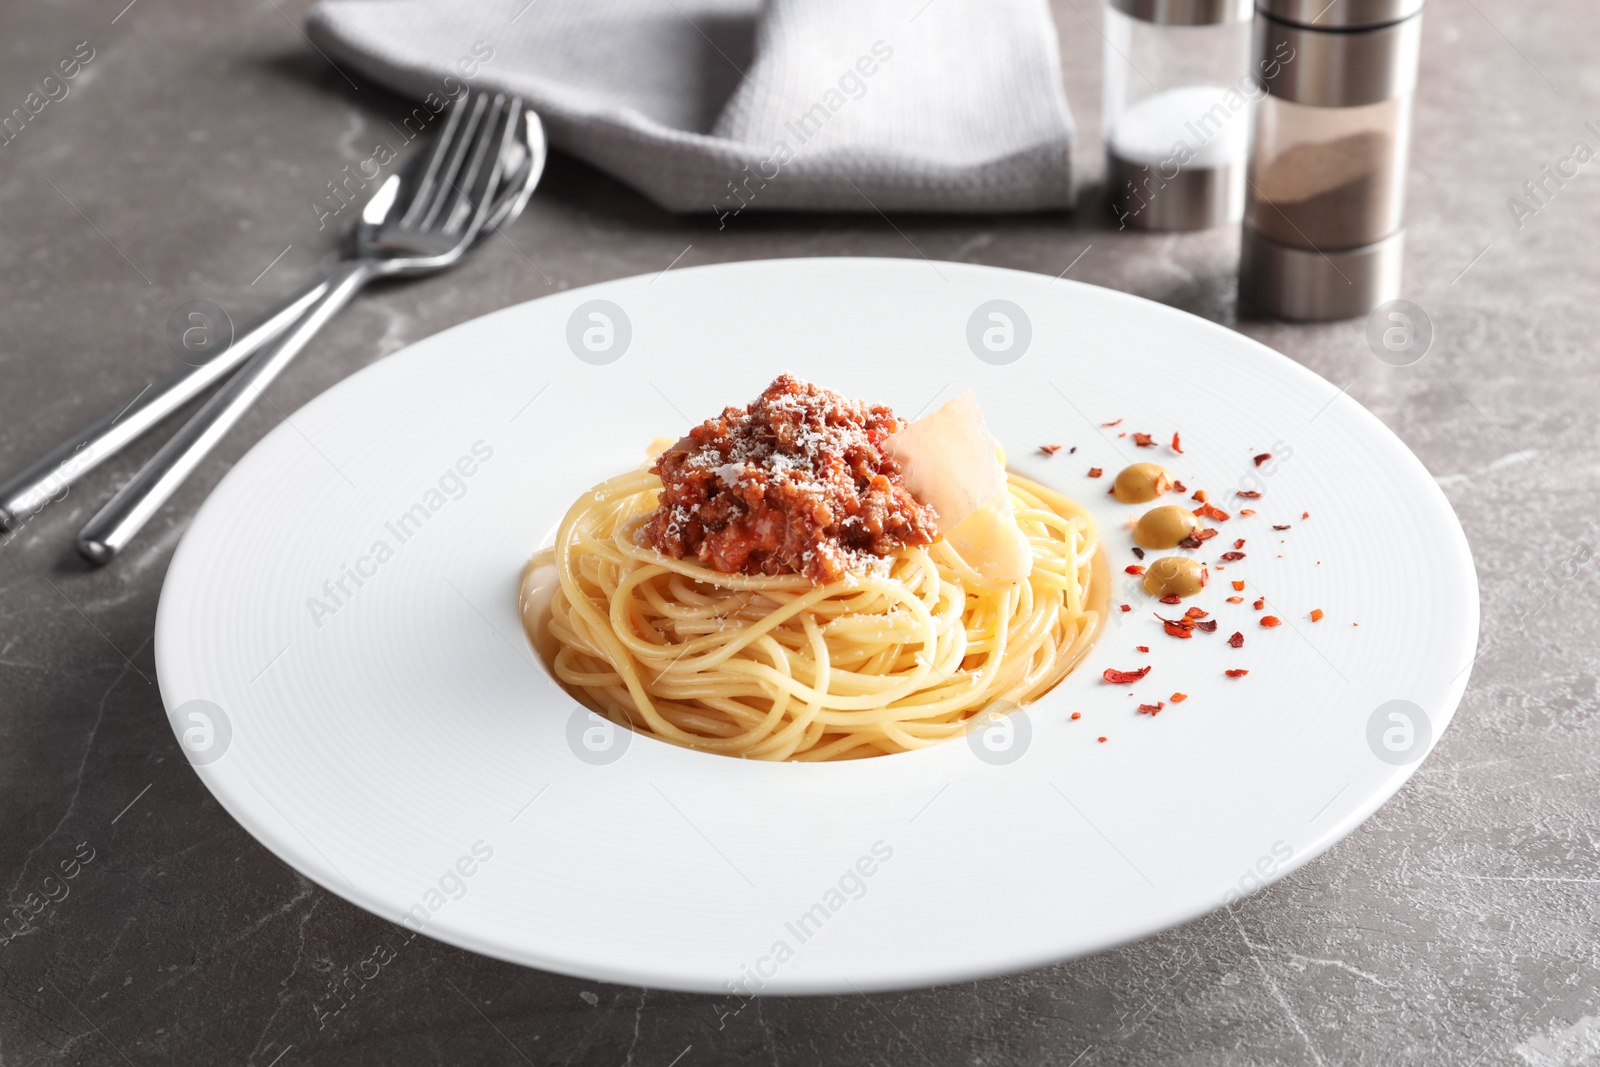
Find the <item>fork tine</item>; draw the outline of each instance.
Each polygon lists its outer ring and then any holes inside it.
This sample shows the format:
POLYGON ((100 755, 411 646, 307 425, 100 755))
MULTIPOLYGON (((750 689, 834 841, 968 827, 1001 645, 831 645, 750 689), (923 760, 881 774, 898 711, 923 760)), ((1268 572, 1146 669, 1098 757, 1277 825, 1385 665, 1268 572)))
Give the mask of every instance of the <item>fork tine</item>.
POLYGON ((446 167, 440 172, 439 179, 431 193, 431 201, 426 212, 418 222, 418 228, 425 230, 433 228, 440 211, 458 195, 458 180, 464 161, 475 146, 481 134, 482 124, 490 102, 484 94, 478 94, 469 115, 464 119, 446 167))
POLYGON ((446 217, 442 230, 447 235, 457 234, 470 221, 473 234, 483 226, 503 179, 508 148, 517 134, 524 108, 519 97, 506 98, 502 95, 496 98, 493 118, 481 127, 471 168, 458 186, 459 199, 446 217))
POLYGON ((501 93, 495 95, 476 131, 462 170, 452 183, 453 196, 449 197, 449 205, 435 220, 431 220, 425 225, 447 234, 454 233, 459 227, 461 216, 468 208, 468 201, 474 189, 483 165, 488 146, 498 145, 506 95, 501 93))
POLYGON ((423 173, 399 222, 401 228, 411 228, 416 224, 418 215, 430 201, 430 192, 438 180, 440 168, 448 157, 455 142, 458 128, 471 97, 464 95, 449 111, 444 129, 438 135, 429 152, 423 173))

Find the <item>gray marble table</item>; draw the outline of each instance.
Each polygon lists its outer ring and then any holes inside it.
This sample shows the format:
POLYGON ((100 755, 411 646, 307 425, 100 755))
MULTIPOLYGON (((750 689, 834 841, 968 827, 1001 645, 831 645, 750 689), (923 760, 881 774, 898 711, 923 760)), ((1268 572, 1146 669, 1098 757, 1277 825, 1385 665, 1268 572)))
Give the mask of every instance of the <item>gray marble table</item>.
MULTIPOLYGON (((89 572, 70 551, 73 532, 154 444, 115 461, 0 546, 0 878, 9 908, 44 906, 0 943, 0 1064, 561 1064, 700 1067, 710 1064, 1580 1064, 1600 1064, 1600 749, 1594 605, 1600 468, 1595 456, 1600 161, 1517 222, 1507 201, 1600 126, 1600 8, 1586 0, 1434 0, 1428 12, 1412 174, 1406 294, 1432 317, 1438 340, 1420 364, 1396 369, 1374 358, 1359 322, 1308 327, 1235 321, 1235 234, 1152 236, 1115 231, 1100 213, 1007 217, 742 216, 721 230, 711 214, 671 218, 599 173, 560 155, 515 232, 448 277, 372 291, 332 326, 114 568, 89 572), (905 994, 761 1001, 724 1020, 713 999, 611 986, 535 972, 422 941, 338 1000, 329 991, 394 929, 287 870, 220 810, 177 751, 153 682, 152 627, 161 578, 189 516, 230 464, 287 413, 358 368, 456 322, 560 289, 666 267, 762 257, 917 254, 1058 274, 1077 258, 1071 277, 1143 295, 1237 327, 1348 389, 1415 449, 1457 508, 1477 557, 1487 648, 1453 726, 1407 787, 1356 834, 1288 879, 1224 912, 1117 951, 1015 977, 905 994), (66 864, 75 874, 63 899, 42 897, 44 878, 66 864)), ((185 301, 209 298, 247 322, 307 280, 337 246, 309 206, 343 165, 365 158, 403 102, 369 84, 351 85, 301 38, 302 0, 217 4, 180 0, 59 0, 0 9, 0 114, 10 113, 60 61, 91 54, 63 98, 49 101, 0 147, 0 466, 12 468, 175 365, 163 337, 170 311, 185 301)), ((1086 205, 1096 198, 1101 16, 1092 0, 1056 0, 1055 11, 1083 146, 1086 205)))

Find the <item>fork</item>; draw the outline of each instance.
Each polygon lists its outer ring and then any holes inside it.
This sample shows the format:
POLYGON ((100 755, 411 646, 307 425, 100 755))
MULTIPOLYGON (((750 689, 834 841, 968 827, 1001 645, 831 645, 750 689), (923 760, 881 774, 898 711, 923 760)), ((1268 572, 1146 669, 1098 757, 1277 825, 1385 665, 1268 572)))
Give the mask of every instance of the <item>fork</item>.
MULTIPOLYGON (((133 400, 112 410, 68 438, 25 469, 0 484, 0 531, 16 528, 53 501, 60 499, 69 487, 240 366, 251 355, 279 337, 328 289, 326 278, 305 291, 223 349, 203 361, 173 373, 142 390, 133 400)), ((524 125, 506 162, 512 172, 476 240, 481 242, 516 218, 526 204, 547 160, 547 143, 536 113, 524 110, 524 125)))
MULTIPOLYGON (((524 109, 520 98, 469 93, 453 106, 446 124, 432 148, 413 170, 390 176, 365 206, 354 232, 353 255, 335 269, 322 292, 281 339, 255 353, 233 379, 223 386, 79 532, 78 551, 94 564, 107 564, 135 535, 270 384, 306 346, 312 337, 369 282, 381 278, 438 272, 458 264, 473 247, 500 192, 508 146, 523 125, 524 109)), ((537 167, 521 177, 528 192, 537 178, 537 167)))

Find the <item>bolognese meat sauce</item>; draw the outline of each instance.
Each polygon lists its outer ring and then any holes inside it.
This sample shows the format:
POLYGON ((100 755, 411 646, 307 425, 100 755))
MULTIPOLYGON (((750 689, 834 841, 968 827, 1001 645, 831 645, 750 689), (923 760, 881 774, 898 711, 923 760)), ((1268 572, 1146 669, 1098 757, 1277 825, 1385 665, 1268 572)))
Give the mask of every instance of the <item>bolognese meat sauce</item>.
POLYGON ((833 582, 872 557, 886 557, 903 546, 929 544, 936 538, 936 513, 905 489, 898 464, 878 446, 904 426, 887 406, 860 403, 787 374, 779 377, 747 408, 728 407, 667 449, 652 468, 664 483, 659 505, 644 529, 652 547, 672 558, 692 558, 720 572, 774 575, 797 572, 818 583, 833 582))

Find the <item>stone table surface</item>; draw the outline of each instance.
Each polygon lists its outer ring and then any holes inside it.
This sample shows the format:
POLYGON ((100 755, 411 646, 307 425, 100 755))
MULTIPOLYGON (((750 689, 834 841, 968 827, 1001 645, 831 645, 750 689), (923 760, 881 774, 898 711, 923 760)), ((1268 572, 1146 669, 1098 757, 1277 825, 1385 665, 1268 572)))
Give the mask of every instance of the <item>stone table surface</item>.
MULTIPOLYGON (((671 217, 585 164, 557 155, 511 246, 499 241, 448 277, 372 291, 336 321, 113 568, 90 572, 71 553, 74 531, 155 442, 111 463, 0 545, 0 884, 16 909, 63 863, 79 863, 69 892, 0 944, 0 1064, 679 1064, 1207 1064, 1600 1064, 1600 745, 1594 605, 1600 486, 1595 452, 1600 164, 1544 194, 1518 222, 1507 203, 1581 141, 1600 148, 1600 8, 1586 0, 1435 0, 1428 8, 1412 170, 1406 296, 1426 310, 1438 334, 1426 359, 1401 369, 1373 358, 1360 321, 1308 327, 1237 321, 1234 232, 1160 237, 1117 231, 1099 211, 1016 217, 745 214, 721 230, 711 214, 671 217), (714 999, 560 978, 422 941, 330 1014, 326 989, 393 928, 287 870, 219 808, 178 751, 153 683, 152 626, 162 577, 189 517, 228 466, 292 410, 360 367, 457 322, 553 291, 666 267, 765 257, 916 254, 1060 274, 1125 290, 1226 323, 1290 355, 1367 405, 1417 452, 1457 508, 1478 562, 1486 644, 1454 724, 1405 789, 1351 837, 1287 879, 1223 912, 1116 951, 1009 978, 902 994, 765 1000, 720 1023, 714 999)), ((0 467, 11 470, 176 365, 163 336, 172 309, 207 298, 248 322, 310 278, 337 246, 308 207, 343 165, 365 158, 404 102, 367 83, 354 88, 301 38, 302 0, 208 4, 186 0, 55 0, 0 9, 0 113, 9 113, 60 60, 93 51, 81 74, 0 150, 0 467)), ((1087 0, 1055 0, 1069 96, 1080 124, 1084 204, 1096 203, 1101 12, 1087 0)))

